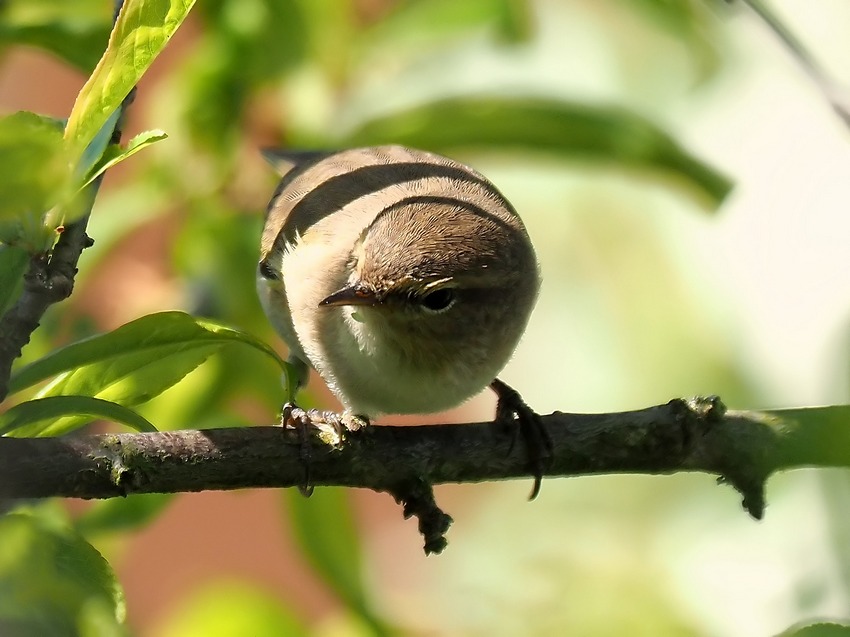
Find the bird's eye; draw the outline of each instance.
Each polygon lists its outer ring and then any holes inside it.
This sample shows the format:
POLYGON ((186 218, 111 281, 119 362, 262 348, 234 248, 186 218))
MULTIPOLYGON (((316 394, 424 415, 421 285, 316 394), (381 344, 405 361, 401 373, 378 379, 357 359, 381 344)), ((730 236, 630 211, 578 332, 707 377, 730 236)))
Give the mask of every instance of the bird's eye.
POLYGON ((454 302, 456 297, 455 292, 452 288, 441 288, 429 293, 421 298, 420 304, 426 309, 433 312, 439 312, 448 309, 454 302))
POLYGON ((278 278, 271 266, 264 260, 259 263, 259 272, 262 277, 268 280, 273 280, 278 278))

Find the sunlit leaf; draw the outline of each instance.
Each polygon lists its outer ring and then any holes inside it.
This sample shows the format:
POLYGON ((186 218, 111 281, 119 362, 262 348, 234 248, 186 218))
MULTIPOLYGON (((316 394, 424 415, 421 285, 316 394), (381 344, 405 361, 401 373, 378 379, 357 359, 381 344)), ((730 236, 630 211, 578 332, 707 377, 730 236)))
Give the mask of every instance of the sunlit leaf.
POLYGON ((85 535, 126 531, 138 528, 148 523, 162 512, 173 500, 175 494, 167 494, 153 493, 149 494, 130 494, 126 497, 103 500, 96 502, 75 520, 76 530, 85 535))
POLYGON ((0 434, 11 434, 19 436, 36 436, 48 430, 54 436, 68 431, 58 429, 54 424, 65 416, 83 416, 82 423, 92 419, 102 419, 126 425, 137 431, 157 431, 153 425, 137 413, 119 404, 88 396, 70 395, 72 396, 53 396, 35 399, 17 404, 4 413, 0 414, 0 434))
MULTIPOLYGON (((306 498, 294 489, 289 489, 284 492, 295 535, 306 557, 321 576, 337 593, 350 609, 368 623, 381 629, 382 624, 370 611, 362 578, 360 546, 357 528, 351 508, 349 492, 341 488, 323 487, 315 490, 310 498, 306 498)), ((377 630, 381 634, 387 631, 377 630)))
POLYGON ((194 0, 164 0, 156 2, 140 0, 126 0, 110 36, 109 43, 103 56, 78 96, 69 118, 65 136, 68 141, 72 158, 76 159, 114 112, 169 41, 192 7, 194 0))
MULTIPOLYGON (((135 406, 143 403, 176 384, 203 362, 217 349, 215 345, 175 344, 137 351, 126 351, 122 354, 63 373, 37 394, 40 398, 68 395, 88 395, 127 406, 135 406)), ((90 422, 92 418, 80 416, 68 416, 45 424, 35 432, 31 427, 26 430, 27 435, 60 435, 90 422)))
MULTIPOLYGON (((145 316, 122 326, 106 334, 95 336, 64 347, 18 370, 10 381, 10 391, 17 391, 64 372, 69 372, 85 367, 83 378, 71 380, 67 375, 62 382, 67 386, 82 387, 94 387, 99 384, 94 380, 97 375, 105 382, 124 377, 128 371, 158 365, 167 357, 179 357, 199 350, 205 359, 215 348, 228 343, 243 343, 265 354, 276 362, 286 373, 289 367, 269 346, 248 334, 212 321, 196 318, 181 312, 163 312, 145 316)), ((167 375, 173 384, 191 370, 187 369, 167 375)), ((171 360, 161 366, 167 368, 171 360)), ((73 393, 89 393, 81 391, 73 393)))
POLYGON ((107 42, 111 25, 111 3, 98 0, 6 0, 0 4, 0 45, 21 44, 38 47, 51 52, 88 74, 100 59, 107 42))
POLYGON ((96 550, 71 528, 29 513, 13 513, 0 518, 0 634, 18 637, 42 637, 46 635, 79 635, 82 627, 94 621, 106 622, 110 629, 109 634, 123 634, 122 624, 126 615, 123 594, 110 566, 96 550))
POLYGON ((127 144, 122 146, 116 145, 108 146, 92 169, 84 185, 88 185, 107 170, 135 154, 144 148, 156 142, 168 138, 165 132, 157 130, 152 130, 141 133, 130 140, 127 144))
POLYGON ((257 637, 297 637, 312 634, 297 615, 280 601, 280 596, 270 594, 249 585, 229 582, 219 582, 205 586, 177 605, 177 610, 160 625, 156 633, 160 637, 232 637, 238 635, 257 637))
POLYGON ((733 185, 727 178, 686 152, 666 133, 643 117, 620 108, 607 108, 563 101, 544 99, 477 96, 452 98, 434 102, 367 122, 342 140, 342 144, 351 146, 396 143, 438 151, 465 148, 497 150, 513 149, 534 152, 543 152, 567 158, 578 158, 609 162, 630 167, 662 172, 679 177, 708 199, 712 208, 721 203, 733 185))
MULTIPOLYGON (((180 381, 211 355, 227 344, 240 343, 262 352, 276 362, 287 375, 288 386, 292 387, 287 364, 268 346, 246 333, 180 312, 164 312, 143 317, 106 334, 95 336, 57 350, 20 369, 10 380, 11 391, 16 391, 54 376, 54 380, 39 392, 38 398, 62 396, 90 396, 128 407, 139 405, 160 394, 180 381)), ((87 416, 65 416, 48 421, 41 421, 16 431, 16 435, 60 435, 90 422, 94 418, 87 416)))

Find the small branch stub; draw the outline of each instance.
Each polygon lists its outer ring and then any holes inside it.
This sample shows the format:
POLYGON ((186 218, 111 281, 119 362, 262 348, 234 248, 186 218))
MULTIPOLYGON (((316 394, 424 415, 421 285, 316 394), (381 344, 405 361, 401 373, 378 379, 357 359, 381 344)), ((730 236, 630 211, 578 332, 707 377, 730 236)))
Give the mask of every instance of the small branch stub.
POLYGON ((397 503, 402 504, 404 518, 408 519, 414 515, 418 520, 418 529, 424 540, 424 551, 426 555, 435 554, 440 554, 447 546, 446 534, 453 521, 451 517, 440 509, 436 503, 431 485, 421 480, 413 480, 402 485, 396 489, 390 491, 397 503))

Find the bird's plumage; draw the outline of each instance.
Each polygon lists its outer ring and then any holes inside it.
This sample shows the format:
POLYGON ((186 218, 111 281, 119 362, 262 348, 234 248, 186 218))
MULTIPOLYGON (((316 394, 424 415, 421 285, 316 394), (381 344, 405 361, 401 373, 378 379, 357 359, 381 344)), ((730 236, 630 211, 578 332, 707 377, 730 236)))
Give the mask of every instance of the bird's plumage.
POLYGON ((289 346, 293 356, 314 366, 348 410, 361 414, 433 412, 457 405, 490 383, 507 362, 527 323, 539 286, 538 268, 531 243, 517 212, 486 178, 465 165, 432 153, 396 146, 384 146, 331 153, 276 154, 276 165, 283 169, 282 179, 270 203, 262 238, 258 288, 266 312, 289 346))

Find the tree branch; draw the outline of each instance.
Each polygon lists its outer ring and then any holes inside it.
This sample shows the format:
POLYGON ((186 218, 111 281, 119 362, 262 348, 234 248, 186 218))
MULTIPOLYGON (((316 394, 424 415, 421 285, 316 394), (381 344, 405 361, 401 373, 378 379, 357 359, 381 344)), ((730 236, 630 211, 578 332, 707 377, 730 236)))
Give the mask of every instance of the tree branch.
MULTIPOLYGON (((102 174, 80 194, 81 200, 77 200, 81 214, 63 228, 56 244, 48 252, 32 255, 21 294, 15 303, 0 319, 0 403, 6 398, 13 364, 29 341, 32 334, 38 327, 44 314, 50 306, 67 298, 72 294, 79 259, 84 249, 94 244, 86 233, 90 212, 104 175, 102 174)), ((122 133, 124 114, 136 95, 134 89, 121 103, 113 129, 107 133, 110 143, 119 144, 122 133)), ((114 0, 113 25, 116 21, 124 0, 114 0)))
MULTIPOLYGON (((850 465, 849 427, 838 419, 813 419, 804 426, 790 418, 758 412, 727 412, 718 398, 679 400, 637 411, 605 414, 566 414, 558 412, 541 417, 554 445, 554 458, 545 475, 552 477, 613 473, 667 474, 682 471, 700 471, 716 474, 742 492, 744 508, 756 519, 764 513, 764 483, 772 472, 805 465, 850 465), (817 444, 817 440, 830 440, 829 449, 817 444)), ((267 487, 303 486, 305 473, 302 442, 297 432, 275 426, 206 430, 108 434, 32 439, 0 438, 0 498, 68 497, 107 498, 136 493, 163 493, 267 487)), ((515 435, 494 423, 410 426, 373 426, 348 434, 343 441, 329 442, 317 429, 310 443, 309 471, 311 484, 359 487, 388 492, 404 503, 406 513, 418 516, 428 551, 441 551, 450 519, 435 505, 429 485, 508 479, 528 476, 527 455, 515 435)))
POLYGON ((32 256, 28 270, 24 277, 23 289, 17 301, 0 319, 0 400, 4 399, 7 393, 12 364, 29 340, 48 307, 70 296, 73 286, 78 259, 89 240, 85 233, 86 218, 65 228, 51 255, 45 253, 32 256))

